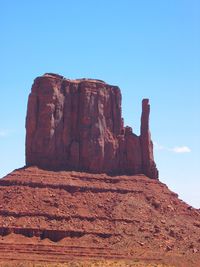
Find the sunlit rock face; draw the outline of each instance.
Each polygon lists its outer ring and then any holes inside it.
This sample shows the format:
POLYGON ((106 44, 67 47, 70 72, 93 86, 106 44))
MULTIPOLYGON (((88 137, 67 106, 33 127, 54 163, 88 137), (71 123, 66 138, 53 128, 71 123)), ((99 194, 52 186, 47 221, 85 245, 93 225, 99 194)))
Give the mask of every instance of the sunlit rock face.
POLYGON ((116 86, 110 85, 100 80, 88 79, 84 79, 70 80, 56 74, 46 74, 35 79, 29 98, 26 121, 26 166, 34 165, 49 170, 70 170, 85 171, 95 173, 107 173, 115 175, 120 174, 135 174, 142 173, 153 179, 158 179, 158 174, 153 155, 153 148, 149 128, 149 118, 150 108, 148 99, 144 99, 142 104, 141 135, 139 136, 135 135, 130 127, 124 127, 121 112, 121 96, 120 89, 116 86))

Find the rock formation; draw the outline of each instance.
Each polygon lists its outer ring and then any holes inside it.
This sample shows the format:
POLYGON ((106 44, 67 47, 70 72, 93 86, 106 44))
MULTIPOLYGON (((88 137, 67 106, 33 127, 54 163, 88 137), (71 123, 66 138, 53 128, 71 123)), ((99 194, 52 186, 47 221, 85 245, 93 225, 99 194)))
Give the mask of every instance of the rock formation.
MULTIPOLYGON (((179 199, 177 195, 169 190, 166 185, 155 179, 150 179, 143 175, 125 176, 110 176, 106 174, 96 174, 72 171, 56 171, 43 170, 36 167, 28 167, 16 170, 0 180, 0 262, 0 266, 10 266, 17 260, 23 263, 15 266, 25 266, 24 262, 42 263, 41 266, 48 266, 51 262, 60 263, 80 259, 114 259, 116 266, 127 266, 116 264, 118 259, 130 259, 135 263, 136 259, 142 261, 147 260, 149 266, 158 266, 154 263, 158 261, 160 266, 198 267, 200 260, 200 211, 191 207, 179 199), (9 264, 1 265, 7 259, 9 264), (170 264, 164 266, 160 263, 170 264)), ((78 265, 73 264, 73 266, 85 266, 84 264, 78 265)), ((103 263, 95 266, 105 266, 103 263)), ((142 264, 137 266, 147 266, 142 264)))
POLYGON ((149 116, 150 108, 148 99, 143 99, 141 126, 141 136, 135 135, 130 127, 124 127, 121 112, 121 96, 120 89, 116 86, 111 86, 100 80, 84 79, 72 80, 66 79, 59 75, 49 73, 35 79, 29 98, 26 122, 26 162, 27 166, 35 165, 50 170, 70 170, 85 171, 95 173, 126 174, 135 174, 142 173, 151 178, 158 179, 158 173, 153 156, 153 147, 150 135, 149 126, 149 116))
MULTIPOLYGON (((48 266, 52 263, 64 265, 71 261, 70 266, 85 266, 85 263, 76 265, 76 260, 100 259, 107 260, 113 259, 115 263, 108 266, 115 266, 119 259, 119 266, 132 266, 132 264, 124 265, 121 260, 130 260, 134 266, 136 261, 146 262, 155 266, 165 263, 171 266, 183 266, 198 267, 200 260, 200 211, 191 207, 182 201, 162 183, 157 178, 158 174, 153 157, 153 148, 149 128, 149 118, 150 108, 148 99, 144 99, 142 105, 141 132, 140 136, 133 134, 130 127, 124 127, 121 115, 121 95, 118 87, 112 86, 98 80, 79 80, 71 81, 54 74, 47 74, 36 79, 29 98, 27 118, 26 155, 27 165, 38 165, 25 167, 14 171, 0 180, 0 266, 24 266, 24 262, 30 266, 37 264, 48 266), (135 176, 130 174, 141 173, 135 176)), ((107 266, 104 261, 99 266, 107 266)))

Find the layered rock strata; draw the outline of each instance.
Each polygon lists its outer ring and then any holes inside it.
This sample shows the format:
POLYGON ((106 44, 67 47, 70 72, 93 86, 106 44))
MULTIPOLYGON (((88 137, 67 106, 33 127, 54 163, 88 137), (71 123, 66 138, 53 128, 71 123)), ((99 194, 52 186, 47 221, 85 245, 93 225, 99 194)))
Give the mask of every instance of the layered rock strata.
MULTIPOLYGON (((0 180, 0 266, 2 261, 20 259, 24 262, 30 261, 45 262, 55 262, 59 263, 78 258, 129 259, 144 258, 160 262, 170 254, 172 258, 188 256, 192 261, 183 258, 183 264, 173 264, 173 266, 198 266, 200 246, 199 238, 200 234, 200 211, 195 209, 178 199, 177 195, 169 190, 166 185, 154 179, 150 179, 143 175, 125 176, 110 176, 106 174, 95 174, 71 171, 52 171, 42 170, 36 167, 29 167, 16 170, 0 180)), ((168 259, 171 267, 173 262, 168 259)))
POLYGON ((141 135, 139 136, 133 133, 131 127, 124 127, 121 112, 121 96, 120 89, 116 86, 109 85, 100 80, 85 79, 71 80, 55 74, 46 74, 35 79, 29 98, 26 122, 26 165, 29 166, 35 165, 42 168, 50 170, 70 170, 85 171, 95 173, 124 174, 135 174, 142 173, 151 178, 158 179, 158 174, 153 155, 153 147, 150 135, 149 126, 149 116, 150 108, 148 99, 143 99, 141 125, 141 135))

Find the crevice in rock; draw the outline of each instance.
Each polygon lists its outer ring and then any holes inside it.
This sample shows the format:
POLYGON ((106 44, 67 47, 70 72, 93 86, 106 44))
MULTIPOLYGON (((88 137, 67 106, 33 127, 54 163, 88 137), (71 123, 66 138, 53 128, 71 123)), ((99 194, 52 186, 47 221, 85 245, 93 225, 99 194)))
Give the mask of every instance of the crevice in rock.
POLYGON ((34 237, 38 237, 42 240, 47 238, 52 241, 54 242, 58 242, 63 239, 67 237, 72 238, 80 238, 86 235, 92 235, 103 239, 112 237, 113 236, 118 236, 120 235, 103 233, 89 232, 73 231, 53 230, 42 229, 26 228, 16 228, 0 227, 0 236, 4 237, 12 233, 22 235, 30 238, 36 236, 34 237))
POLYGON ((134 193, 135 193, 139 194, 143 192, 142 190, 120 189, 122 188, 101 188, 85 186, 67 185, 61 185, 63 184, 57 185, 41 183, 37 182, 39 183, 31 182, 33 183, 27 182, 14 181, 4 180, 0 180, 0 186, 21 186, 35 188, 47 188, 58 189, 62 189, 72 194, 78 192, 85 192, 89 191, 95 193, 114 192, 121 194, 134 193))

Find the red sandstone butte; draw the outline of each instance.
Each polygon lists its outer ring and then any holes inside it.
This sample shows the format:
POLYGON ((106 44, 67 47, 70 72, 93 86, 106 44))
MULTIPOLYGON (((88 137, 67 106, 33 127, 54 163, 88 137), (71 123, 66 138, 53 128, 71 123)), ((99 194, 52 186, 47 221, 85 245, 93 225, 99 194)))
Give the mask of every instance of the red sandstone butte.
POLYGON ((151 139, 149 128, 149 118, 150 108, 148 99, 144 99, 142 107, 141 130, 140 137, 133 133, 131 127, 124 127, 121 111, 121 95, 119 87, 110 85, 100 80, 84 79, 70 80, 56 74, 48 73, 35 79, 29 98, 26 121, 26 165, 31 166, 35 165, 48 170, 70 170, 85 171, 95 173, 126 174, 135 174, 142 173, 153 179, 158 179, 158 172, 154 161, 153 152, 153 145, 151 139))

